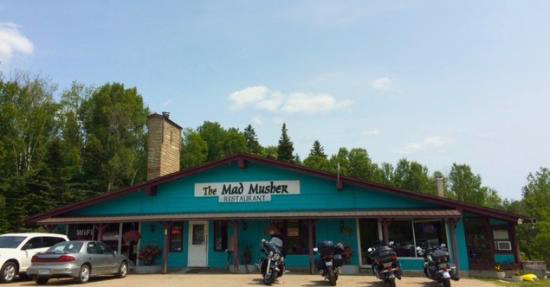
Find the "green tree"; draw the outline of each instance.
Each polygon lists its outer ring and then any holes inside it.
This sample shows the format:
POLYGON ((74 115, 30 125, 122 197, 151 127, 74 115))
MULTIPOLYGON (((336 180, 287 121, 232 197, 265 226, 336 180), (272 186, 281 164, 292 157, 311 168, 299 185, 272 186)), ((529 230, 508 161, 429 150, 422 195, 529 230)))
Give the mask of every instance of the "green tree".
POLYGON ((394 186, 400 188, 411 191, 418 192, 433 194, 437 193, 436 192, 435 187, 435 182, 431 180, 428 174, 428 168, 415 161, 409 161, 405 159, 401 159, 397 164, 396 168, 393 172, 392 181, 394 186))
POLYGON ((322 170, 330 170, 330 163, 328 159, 326 154, 324 152, 324 148, 323 148, 318 140, 317 139, 314 143, 309 155, 308 156, 304 161, 304 165, 311 168, 322 170))
POLYGON ((226 132, 222 126, 218 122, 213 122, 205 121, 202 125, 198 127, 197 131, 201 138, 207 143, 208 149, 208 155, 207 160, 210 161, 221 159, 225 156, 224 147, 225 136, 226 132))
POLYGON ((184 134, 180 157, 180 165, 182 169, 188 168, 195 167, 207 162, 208 156, 208 146, 207 142, 203 140, 199 134, 191 129, 184 130, 184 134))
POLYGON ((527 185, 523 187, 523 199, 521 204, 524 212, 537 220, 536 225, 520 225, 519 233, 521 248, 526 254, 529 259, 541 259, 545 260, 547 264, 550 264, 550 250, 548 247, 550 244, 550 207, 548 204, 550 201, 550 170, 547 168, 541 168, 535 173, 530 173, 527 178, 527 185))
POLYGON ((261 155, 264 157, 271 159, 276 159, 278 158, 277 154, 278 150, 278 147, 276 146, 269 146, 265 147, 262 147, 261 150, 261 155))
POLYGON ((142 98, 135 88, 126 89, 123 84, 115 83, 104 85, 94 91, 88 99, 84 99, 80 108, 80 116, 84 133, 83 164, 83 171, 97 191, 110 191, 145 180, 146 172, 145 132, 148 109, 144 104, 142 98))
POLYGON ((258 139, 255 131, 253 127, 249 124, 244 130, 244 136, 246 140, 246 144, 248 153, 257 154, 261 154, 262 151, 261 146, 258 141, 258 139))
POLYGON ((334 155, 332 155, 329 161, 330 169, 330 171, 334 173, 338 173, 339 172, 341 176, 346 176, 350 175, 349 151, 345 148, 343 147, 338 150, 338 152, 334 155))
POLYGON ((383 174, 376 164, 372 162, 366 150, 361 148, 353 148, 349 153, 348 157, 349 165, 349 176, 355 177, 361 179, 377 183, 383 182, 383 174))
POLYGON ((295 159, 293 154, 294 150, 293 144, 289 137, 287 133, 286 123, 283 123, 281 137, 280 137, 277 149, 277 159, 283 161, 291 162, 295 159))
POLYGON ((477 174, 474 174, 468 165, 462 164, 461 165, 454 163, 448 177, 449 185, 449 195, 451 198, 469 203, 495 208, 500 207, 502 201, 501 200, 495 190, 494 190, 482 185, 481 177, 477 174))
POLYGON ((48 82, 38 78, 32 79, 25 75, 17 75, 15 79, 6 81, 0 76, 0 196, 3 200, 2 205, 8 207, 0 213, 4 218, 0 220, 1 228, 11 231, 20 231, 25 230, 25 218, 33 212, 32 207, 36 205, 34 198, 46 198, 48 194, 36 192, 34 187, 40 183, 36 179, 48 151, 48 145, 51 139, 57 135, 58 127, 55 116, 59 108, 53 99, 53 86, 48 82))

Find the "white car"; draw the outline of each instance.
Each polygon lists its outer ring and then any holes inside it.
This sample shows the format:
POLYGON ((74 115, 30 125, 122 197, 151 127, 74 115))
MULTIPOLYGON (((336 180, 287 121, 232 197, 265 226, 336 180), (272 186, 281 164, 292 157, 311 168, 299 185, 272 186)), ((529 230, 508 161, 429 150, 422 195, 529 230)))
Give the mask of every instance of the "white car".
POLYGON ((44 252, 50 247, 60 242, 67 241, 69 240, 66 235, 49 233, 15 233, 0 235, 0 282, 10 282, 14 280, 19 273, 25 273, 30 266, 32 257, 38 253, 44 252))

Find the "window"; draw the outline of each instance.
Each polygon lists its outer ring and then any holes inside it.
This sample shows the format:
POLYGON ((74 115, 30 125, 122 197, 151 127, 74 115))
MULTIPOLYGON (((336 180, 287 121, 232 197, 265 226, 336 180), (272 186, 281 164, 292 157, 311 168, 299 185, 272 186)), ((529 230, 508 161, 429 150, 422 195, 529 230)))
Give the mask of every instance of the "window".
POLYGON ((419 246, 423 248, 429 248, 439 246, 443 243, 447 244, 447 241, 445 223, 441 220, 420 220, 391 221, 389 225, 389 240, 394 241, 396 253, 397 253, 398 257, 417 257, 416 250, 416 246, 419 246))
POLYGON ((79 253, 81 248, 83 244, 82 242, 69 242, 71 241, 67 242, 61 243, 51 247, 51 248, 46 251, 46 253, 60 254, 67 253, 79 253))
POLYGON ((192 244, 195 245, 200 245, 204 243, 205 228, 203 224, 196 224, 192 225, 192 244))
POLYGON ((101 254, 100 250, 97 244, 98 243, 93 242, 89 242, 87 246, 87 253, 90 254, 101 254))
POLYGON ((214 250, 217 251, 225 251, 228 247, 228 225, 226 221, 214 221, 214 250))
POLYGON ((106 254, 111 255, 109 254, 114 254, 114 251, 107 245, 101 242, 98 243, 98 247, 99 249, 101 254, 106 254))
POLYGON ((495 244, 495 250, 501 253, 508 253, 512 250, 512 246, 509 235, 508 229, 505 227, 495 227, 493 230, 493 237, 495 244))
POLYGON ((389 225, 389 241, 393 241, 395 245, 395 250, 398 257, 415 257, 416 255, 412 225, 412 221, 409 220, 405 221, 392 221, 389 225))
POLYGON ((25 250, 32 249, 43 248, 44 247, 42 237, 36 237, 31 239, 23 246, 23 248, 21 249, 25 250))
POLYGON ((423 248, 431 248, 439 246, 444 243, 447 244, 445 225, 443 221, 424 220, 414 220, 414 229, 416 244, 416 246, 419 246, 423 248))
POLYGON ((183 248, 183 224, 179 223, 181 224, 176 224, 171 227, 170 232, 170 238, 169 251, 172 252, 182 252, 183 248))
POLYGON ((50 247, 58 243, 66 241, 65 239, 57 237, 44 237, 43 239, 44 243, 44 247, 50 247))
MULTIPOLYGON (((284 245, 283 249, 287 251, 285 252, 290 255, 301 255, 308 254, 308 242, 309 238, 308 227, 308 222, 305 220, 289 220, 285 221, 274 221, 273 225, 279 229, 284 245)), ((315 226, 313 229, 313 243, 315 246, 315 226)))
POLYGON ((26 238, 27 237, 21 236, 0 236, 0 248, 6 248, 13 249, 18 247, 26 238))

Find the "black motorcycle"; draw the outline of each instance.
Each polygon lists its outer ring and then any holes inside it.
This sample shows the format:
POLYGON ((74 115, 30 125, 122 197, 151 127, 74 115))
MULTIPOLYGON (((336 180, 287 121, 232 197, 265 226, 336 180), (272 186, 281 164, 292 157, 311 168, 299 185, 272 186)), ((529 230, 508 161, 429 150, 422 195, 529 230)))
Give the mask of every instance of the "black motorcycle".
POLYGON ((372 266, 373 272, 377 278, 381 280, 386 284, 391 287, 395 287, 396 283, 395 278, 401 280, 402 274, 402 270, 399 262, 397 258, 397 255, 393 248, 393 242, 386 244, 382 242, 377 242, 372 247, 368 248, 368 255, 372 260, 372 266))
POLYGON ((339 275, 341 266, 343 265, 346 257, 344 247, 342 243, 335 244, 331 241, 323 241, 319 243, 318 247, 314 248, 313 251, 320 254, 320 259, 317 263, 317 269, 322 272, 322 276, 329 281, 331 286, 335 286, 339 275))
POLYGON ((262 250, 266 256, 262 261, 260 269, 263 277, 263 282, 267 285, 271 285, 277 278, 282 276, 285 268, 284 263, 284 258, 282 252, 283 244, 281 239, 274 237, 269 241, 262 239, 261 245, 262 250))
POLYGON ((440 246, 432 247, 427 246, 427 248, 417 247, 417 252, 419 255, 424 257, 424 272, 427 277, 433 280, 443 284, 444 287, 451 287, 451 279, 456 281, 460 280, 455 266, 449 262, 450 256, 445 244, 441 244, 440 246))

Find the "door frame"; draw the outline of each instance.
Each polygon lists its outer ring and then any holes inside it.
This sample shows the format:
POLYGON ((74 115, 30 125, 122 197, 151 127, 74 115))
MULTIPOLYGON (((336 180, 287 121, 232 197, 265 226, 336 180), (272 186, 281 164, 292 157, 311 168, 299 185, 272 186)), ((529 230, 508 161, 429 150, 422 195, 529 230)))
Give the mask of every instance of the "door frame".
POLYGON ((195 220, 193 221, 189 221, 188 223, 188 227, 189 231, 188 232, 187 253, 188 253, 187 257, 187 266, 190 267, 208 267, 209 261, 209 221, 205 220, 195 220), (192 246, 193 234, 192 235, 193 230, 192 226, 195 224, 203 224, 205 227, 205 239, 204 237, 205 243, 205 262, 204 266, 192 266, 190 265, 192 252, 190 246, 192 246))

